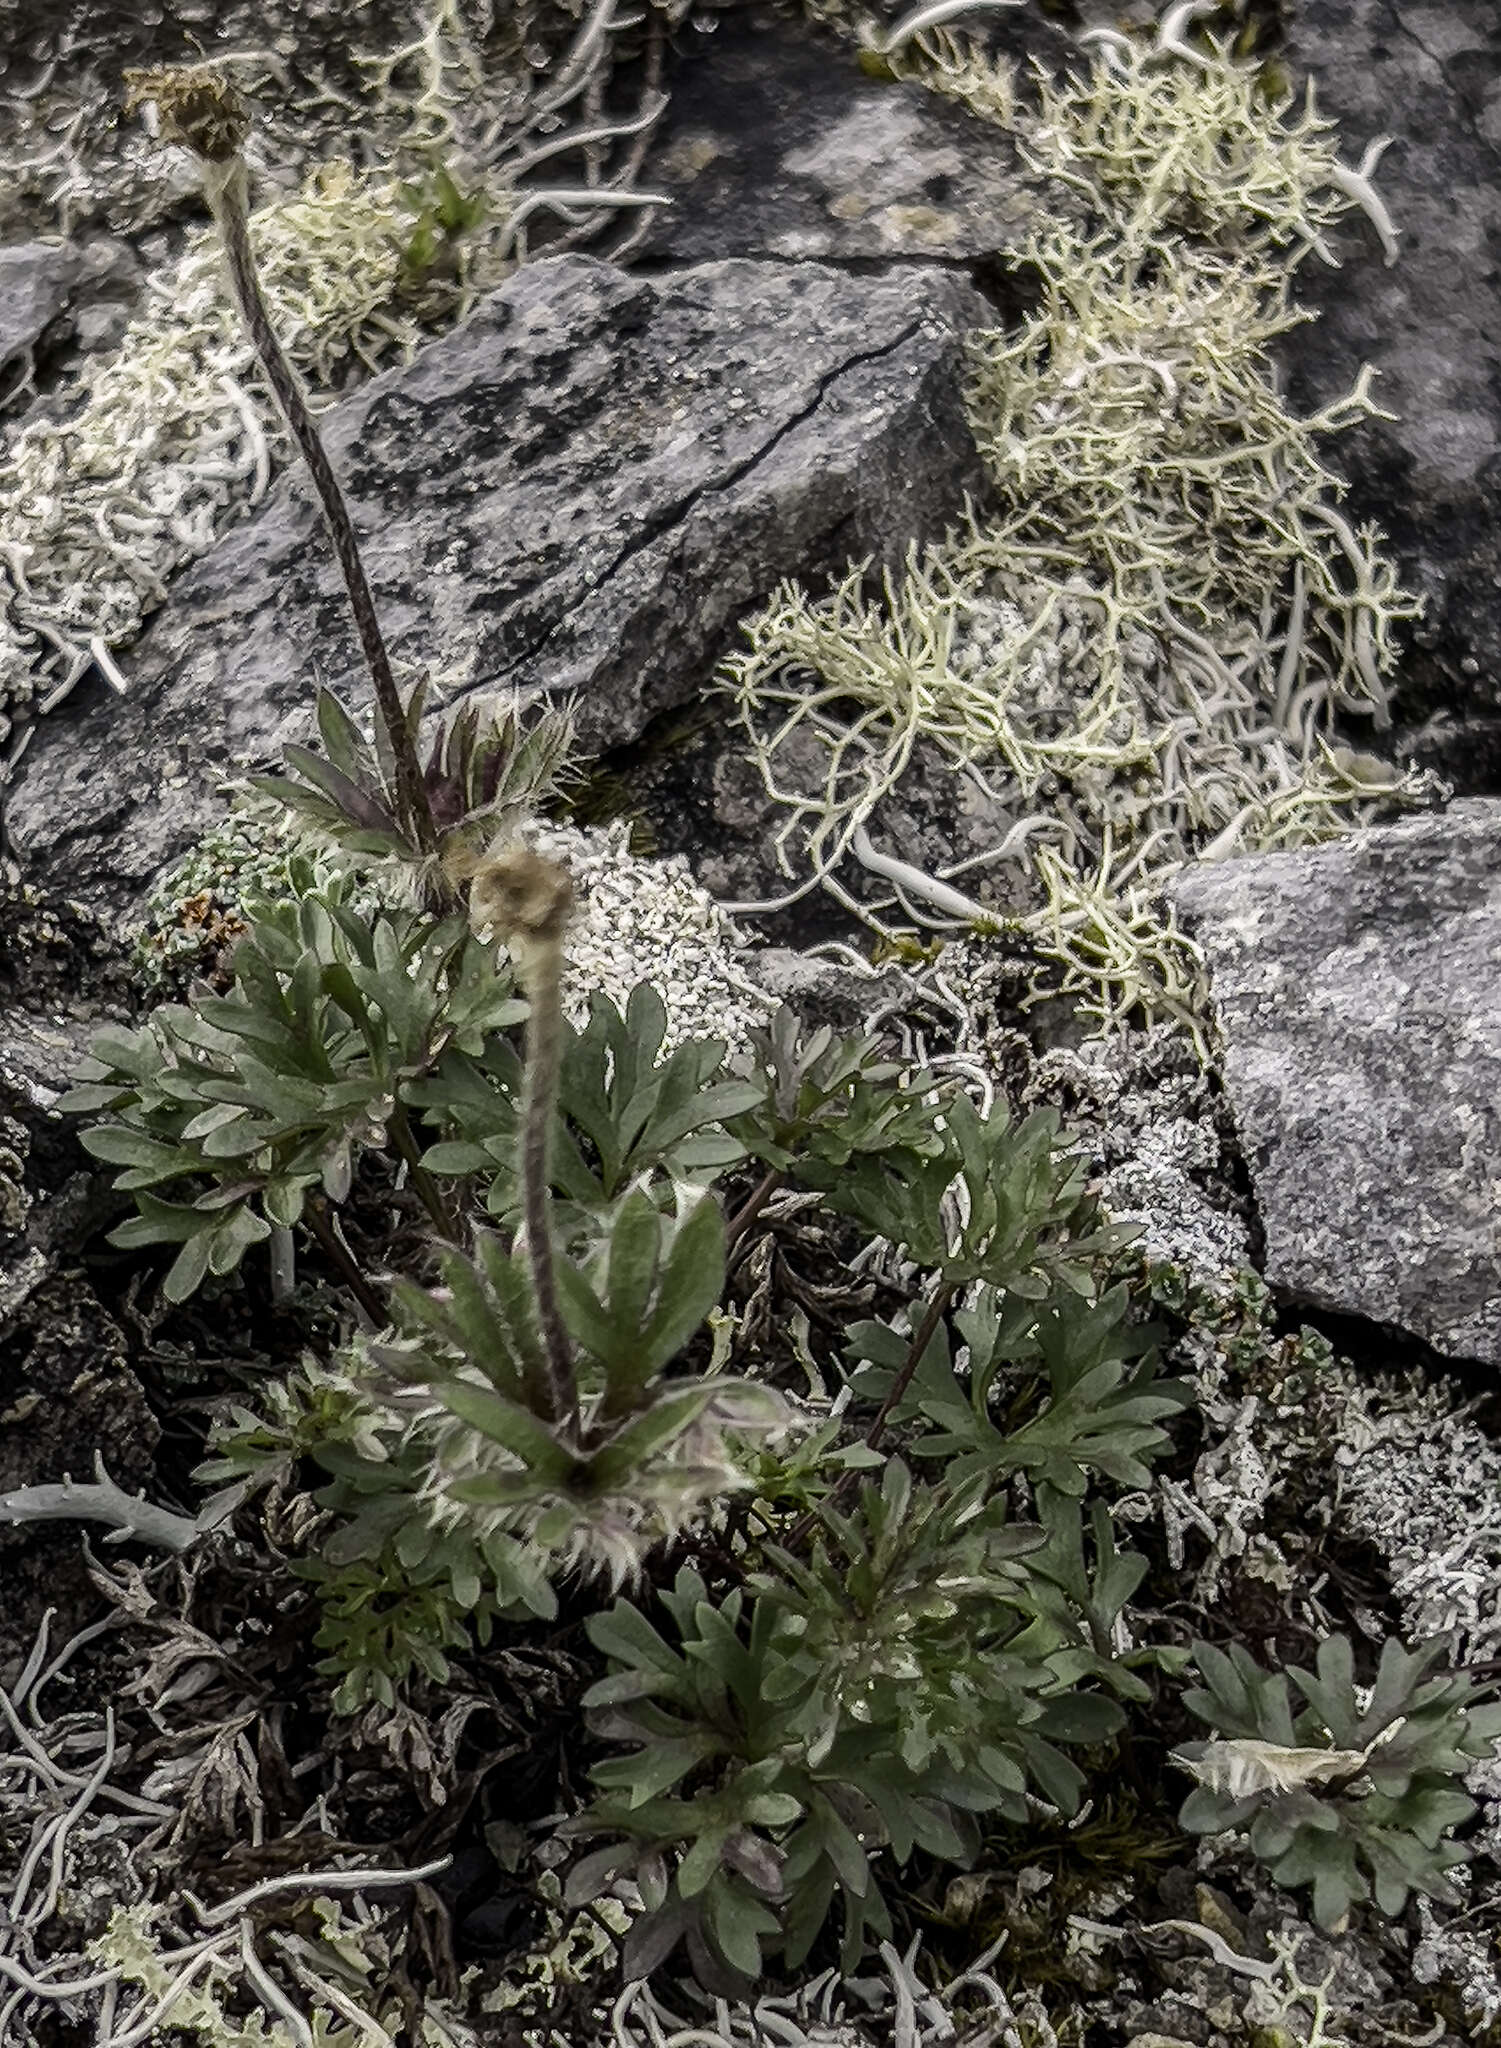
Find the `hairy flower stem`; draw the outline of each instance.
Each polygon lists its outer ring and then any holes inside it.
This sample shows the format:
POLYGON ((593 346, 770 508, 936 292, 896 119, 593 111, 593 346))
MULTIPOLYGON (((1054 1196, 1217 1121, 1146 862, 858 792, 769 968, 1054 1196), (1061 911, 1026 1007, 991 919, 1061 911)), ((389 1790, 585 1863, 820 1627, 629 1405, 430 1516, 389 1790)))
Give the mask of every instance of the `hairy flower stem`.
POLYGON ((559 988, 560 974, 556 970, 526 977, 530 1005, 526 1029, 521 1168, 524 1226, 538 1314, 549 1366, 549 1405, 555 1420, 566 1422, 577 1434, 578 1404, 571 1346, 562 1319, 557 1290, 550 1213, 550 1143, 560 1072, 563 1016, 559 988))
POLYGON ((580 1435, 579 1399, 571 1342, 563 1320, 557 1290, 551 1219, 551 1138, 560 1078, 564 1028, 561 989, 564 960, 564 935, 574 899, 568 870, 522 846, 482 863, 470 883, 470 924, 477 932, 504 937, 529 1004, 525 1038, 520 1172, 525 1243, 547 1364, 547 1385, 541 1390, 549 1419, 564 1426, 577 1442, 580 1435))
POLYGON ((303 392, 301 382, 276 333, 260 289, 249 232, 248 173, 241 150, 250 126, 249 109, 228 81, 211 69, 128 74, 131 104, 153 99, 160 108, 165 134, 194 151, 203 166, 203 188, 220 233, 234 296, 254 350, 313 481, 343 578, 394 764, 397 804, 403 827, 424 857, 436 854, 438 839, 420 763, 390 661, 348 507, 303 392))
POLYGON ((410 1182, 438 1233, 445 1241, 456 1244, 460 1243, 458 1224, 441 1189, 421 1161, 419 1147, 404 1104, 397 1102, 390 1121, 391 1133, 407 1169, 410 1182))
POLYGON ((237 157, 227 167, 208 167, 204 184, 219 227, 235 296, 256 353, 313 481, 343 578, 395 766, 396 793, 403 824, 424 856, 436 853, 437 835, 416 750, 413 744, 347 504, 302 391, 300 381, 272 326, 258 282, 248 229, 247 182, 243 160, 237 157))

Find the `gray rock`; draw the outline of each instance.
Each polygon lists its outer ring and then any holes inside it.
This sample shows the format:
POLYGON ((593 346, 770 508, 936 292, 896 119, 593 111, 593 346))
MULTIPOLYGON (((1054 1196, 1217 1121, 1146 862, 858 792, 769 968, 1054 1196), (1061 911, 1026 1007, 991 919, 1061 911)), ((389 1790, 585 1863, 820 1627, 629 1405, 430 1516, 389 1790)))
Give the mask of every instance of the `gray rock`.
MULTIPOLYGON (((577 255, 531 265, 411 365, 379 376, 329 418, 326 435, 350 496, 395 657, 440 676, 448 692, 507 688, 573 697, 585 747, 631 741, 655 714, 692 698, 744 612, 786 574, 816 576, 868 551, 890 556, 952 515, 980 472, 959 399, 961 335, 991 311, 969 284, 937 270, 910 268, 855 277, 817 266, 726 261, 647 281, 577 255)), ((40 726, 11 791, 5 826, 30 879, 116 912, 215 815, 219 778, 274 759, 282 721, 305 712, 316 679, 364 695, 338 576, 305 484, 294 476, 184 576, 128 664, 129 695, 83 690, 40 726)))
POLYGON ((893 969, 864 973, 784 947, 764 947, 745 954, 742 965, 747 976, 778 1002, 788 1005, 810 1030, 825 1026, 840 1034, 861 1033, 872 1014, 902 995, 902 975, 893 969))
POLYGON ((1301 0, 1288 10, 1288 52, 1298 70, 1316 78, 1320 108, 1338 120, 1344 160, 1357 163, 1366 144, 1383 134, 1394 137, 1375 178, 1400 232, 1399 259, 1390 268, 1373 259, 1374 236, 1363 216, 1354 214, 1337 239, 1338 271, 1310 261, 1302 271, 1298 297, 1323 317, 1290 333, 1282 344, 1294 404, 1309 408, 1349 388, 1362 361, 1377 366, 1376 399, 1397 418, 1373 421, 1340 438, 1332 457, 1352 485, 1351 509, 1388 530, 1408 580, 1427 597, 1428 617, 1415 630, 1402 690, 1408 708, 1501 709, 1501 261, 1501 12, 1491 0, 1301 0))
POLYGON ((1396 1327, 1450 1356, 1501 1363, 1501 1253, 1496 1192, 1501 1148, 1501 802, 1474 799, 1320 848, 1259 856, 1190 871, 1172 891, 1186 925, 1205 950, 1224 1047, 1225 1080, 1265 1230, 1267 1280, 1289 1298, 1396 1327))
POLYGON ((68 244, 33 241, 0 249, 0 368, 36 344, 48 328, 67 308, 82 267, 81 254, 68 244))
MULTIPOLYGON (((1007 134, 917 83, 888 81, 861 73, 853 46, 781 16, 769 24, 754 17, 726 17, 700 52, 681 65, 642 177, 643 187, 672 195, 673 205, 654 214, 633 259, 688 263, 731 255, 844 262, 906 258, 986 264, 1060 202, 1025 171, 1007 134)), ((1056 61, 1060 43, 1054 34, 1045 53, 1056 61)))
POLYGON ((1400 730, 1395 751, 1403 764, 1428 772, 1452 792, 1485 794, 1501 790, 1501 712, 1475 712, 1467 714, 1444 708, 1413 726, 1400 730))

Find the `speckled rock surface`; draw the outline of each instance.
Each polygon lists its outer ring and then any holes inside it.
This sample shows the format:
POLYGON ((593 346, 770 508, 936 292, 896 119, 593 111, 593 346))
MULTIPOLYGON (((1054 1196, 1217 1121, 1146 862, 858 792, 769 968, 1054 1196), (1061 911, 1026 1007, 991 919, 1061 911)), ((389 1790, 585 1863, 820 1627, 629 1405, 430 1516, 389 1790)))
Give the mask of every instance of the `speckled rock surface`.
MULTIPOLYGON (((917 83, 886 80, 861 73, 854 46, 784 14, 772 22, 753 9, 721 19, 714 34, 683 56, 642 180, 674 202, 654 215, 632 260, 686 263, 730 255, 851 262, 902 258, 975 263, 989 280, 988 260, 1006 246, 1023 241, 1044 207, 1056 211, 1059 198, 1024 171, 1010 136, 917 83)), ((1028 44, 1055 62, 1064 45, 1045 23, 1020 14, 1008 25, 1007 48, 1019 56, 1028 44)))
MULTIPOLYGON (((816 576, 868 551, 891 554, 951 516, 978 481, 978 460, 963 419, 958 368, 964 330, 991 317, 987 303, 960 278, 917 267, 853 278, 824 267, 721 262, 650 281, 576 255, 536 263, 484 303, 468 323, 342 404, 325 429, 365 543, 366 561, 397 663, 430 668, 448 692, 503 688, 573 697, 584 747, 631 740, 654 714, 693 696, 745 611, 784 575, 816 576)), ((184 575, 128 663, 128 695, 82 689, 40 729, 9 795, 5 829, 28 877, 96 905, 119 908, 216 813, 218 780, 276 756, 282 720, 304 715, 317 679, 359 695, 364 688, 338 576, 302 479, 287 478, 254 516, 184 575)))
POLYGON ((0 368, 33 345, 66 308, 74 282, 83 266, 80 253, 65 243, 28 242, 0 249, 0 368))
POLYGON ((1474 799, 1325 847, 1251 858, 1195 870, 1175 884, 1174 897, 1185 923, 1205 950, 1223 1043, 1225 1080, 1265 1231, 1267 1281, 1288 1298, 1399 1328, 1449 1356, 1501 1363, 1501 1253, 1497 1181, 1501 1149, 1501 802, 1474 799))

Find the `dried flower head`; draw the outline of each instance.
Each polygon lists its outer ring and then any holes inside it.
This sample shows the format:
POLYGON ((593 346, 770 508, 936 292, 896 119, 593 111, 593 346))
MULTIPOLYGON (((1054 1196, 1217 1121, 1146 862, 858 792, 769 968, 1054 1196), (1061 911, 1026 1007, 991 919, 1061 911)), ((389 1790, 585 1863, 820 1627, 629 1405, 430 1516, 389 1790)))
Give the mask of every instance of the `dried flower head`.
POLYGON ((522 845, 503 851, 479 866, 470 885, 470 920, 476 932, 537 943, 557 942, 563 935, 572 908, 573 894, 569 873, 561 864, 522 845))
POLYGON ((127 112, 149 102, 158 108, 163 139, 185 145, 206 162, 223 165, 238 156, 253 124, 247 102, 228 78, 213 68, 185 67, 126 71, 125 75, 127 112))

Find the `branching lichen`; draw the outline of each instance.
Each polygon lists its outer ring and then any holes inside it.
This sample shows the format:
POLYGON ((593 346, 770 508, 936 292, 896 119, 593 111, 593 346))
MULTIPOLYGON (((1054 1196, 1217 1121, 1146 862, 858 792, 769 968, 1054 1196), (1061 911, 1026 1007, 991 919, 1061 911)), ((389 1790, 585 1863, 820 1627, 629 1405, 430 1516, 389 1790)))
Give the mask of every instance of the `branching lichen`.
POLYGON ((1356 530, 1338 509, 1339 481, 1317 455, 1319 441, 1376 412, 1365 372, 1349 394, 1302 418, 1279 395, 1270 344, 1303 317, 1290 302, 1294 270, 1361 197, 1314 108, 1268 104, 1257 69, 1218 50, 1190 66, 1174 60, 1176 40, 1120 51, 1056 85, 1039 72, 1035 107, 1019 114, 1011 71, 943 29, 928 29, 895 63, 986 118, 1009 124, 1029 165, 1061 192, 1068 214, 1010 253, 1039 279, 1040 304, 1016 329, 974 337, 969 417, 994 487, 994 505, 874 587, 863 565, 821 599, 787 585, 755 620, 724 671, 755 764, 784 817, 774 842, 790 900, 819 885, 880 930, 894 904, 908 924, 973 925, 987 908, 1054 965, 1056 981, 1106 1028, 1142 1011, 1200 1028, 1198 956, 1158 903, 1165 878, 1189 860, 1318 841, 1417 791, 1415 782, 1335 739, 1337 710, 1387 723, 1395 626, 1417 613, 1370 529, 1356 530), (958 867, 882 896, 850 872, 922 747, 934 749, 982 792, 1002 820, 995 847, 963 864, 968 913, 953 889, 958 867), (1028 907, 1014 914, 1018 870, 1028 907))
MULTIPOLYGON (((30 1821, 31 1847, 8 1877, 0 1919, 0 2040, 27 2048, 87 2019, 99 2048, 121 2048, 182 2029, 219 2048, 351 2048, 386 2039, 401 2015, 390 1983, 392 1950, 386 1917, 366 1897, 433 1876, 440 1865, 390 1870, 309 1869, 271 1880, 209 1908, 199 1908, 186 1890, 162 1893, 186 1819, 221 1767, 238 1773, 253 1795, 254 1751, 243 1740, 222 1757, 226 1728, 241 1736, 249 1716, 195 1728, 185 1752, 155 1766, 139 1791, 126 1788, 133 1747, 115 1712, 43 1710, 41 1702, 82 1647, 118 1624, 118 1615, 90 1624, 49 1655, 49 1610, 17 1680, 0 1694, 0 1813, 30 1821), (252 1911, 278 1892, 309 1898, 309 1910, 283 1932, 252 1911), (102 1930, 80 1943, 76 1930, 91 1925, 102 1930)), ((213 1671, 221 1651, 201 1632, 181 1626, 159 1653, 146 1658, 118 1704, 122 1722, 145 1705, 159 1734, 167 1729, 163 1711, 194 1700, 194 1669, 213 1671)), ((434 1999, 428 2048, 469 2041, 434 1999)), ((152 1603, 138 1580, 126 1599, 135 1625, 152 1603)), ((259 1801, 251 1796, 252 1839, 259 1840, 259 1801)))

